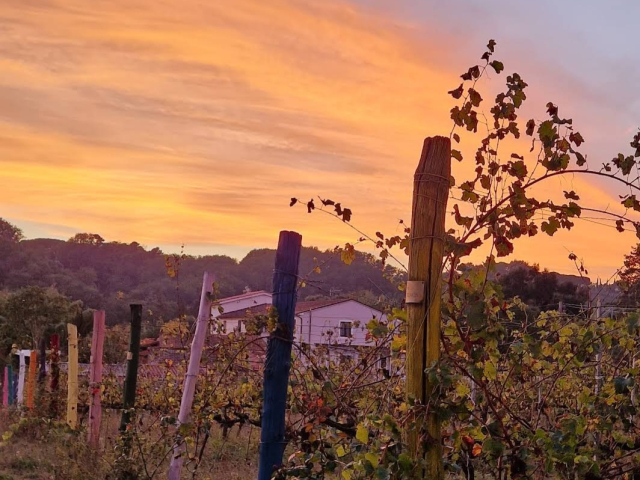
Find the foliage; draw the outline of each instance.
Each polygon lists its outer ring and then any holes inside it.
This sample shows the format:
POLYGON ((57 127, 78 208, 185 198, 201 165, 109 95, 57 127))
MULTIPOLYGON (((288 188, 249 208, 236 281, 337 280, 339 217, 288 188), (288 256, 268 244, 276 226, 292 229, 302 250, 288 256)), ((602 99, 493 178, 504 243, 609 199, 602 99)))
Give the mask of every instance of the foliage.
POLYGON ((0 242, 4 242, 15 243, 20 242, 24 237, 22 230, 16 226, 10 223, 2 218, 0 218, 0 242))
MULTIPOLYGON (((557 301, 549 290, 560 288, 551 274, 523 268, 506 277, 500 286, 490 279, 496 258, 511 255, 516 239, 544 233, 551 236, 561 229, 571 230, 577 220, 595 214, 609 219, 619 232, 630 227, 640 237, 640 224, 629 215, 640 210, 635 191, 640 190, 639 179, 631 175, 640 154, 640 131, 631 139, 632 154, 619 154, 598 168, 590 168, 580 148, 585 141, 570 119, 560 117, 558 107, 549 101, 545 119, 519 122, 518 113, 526 99, 527 83, 516 73, 507 76, 505 90, 497 95, 487 114, 481 109, 480 79, 489 71, 499 74, 505 69, 503 63, 492 59, 496 43, 490 40, 481 65, 473 66, 461 76, 464 83, 448 93, 461 104, 451 109, 451 140, 458 143, 477 134, 482 135, 475 150, 453 149, 451 157, 464 163, 470 152, 475 174, 461 183, 452 178, 453 219, 457 227, 449 229, 445 238, 444 289, 440 362, 427 368, 426 375, 435 389, 425 406, 403 397, 374 414, 360 415, 355 433, 345 441, 335 437, 336 429, 326 428, 316 436, 331 439, 310 452, 290 458, 292 465, 283 472, 294 477, 336 478, 339 470, 343 480, 358 478, 404 478, 424 461, 406 450, 402 430, 409 423, 433 411, 442 423, 447 470, 473 478, 476 471, 497 478, 617 478, 640 469, 640 450, 635 395, 635 348, 638 332, 637 314, 616 318, 597 318, 588 308, 584 313, 524 312, 526 306, 516 293, 537 304, 557 301), (566 175, 584 175, 602 178, 623 187, 620 197, 625 214, 584 204, 577 191, 563 191, 563 199, 537 200, 535 188, 566 175), (483 268, 462 268, 461 260, 488 242, 490 251, 483 268), (522 135, 530 137, 529 159, 522 154, 522 135)), ((377 248, 382 262, 393 257, 395 248, 407 252, 412 232, 406 227, 402 236, 368 235, 354 227, 362 241, 369 241, 377 248)), ((334 211, 334 202, 317 207, 307 205, 307 212, 321 211, 348 222, 334 211)), ((343 250, 346 262, 352 257, 354 245, 347 243, 343 250)), ((410 340, 399 334, 395 345, 406 345, 410 340)), ((379 391, 369 398, 385 398, 379 391)), ((422 442, 433 441, 423 432, 422 442)), ((576 291, 556 292, 574 296, 576 291)), ((393 391, 391 381, 384 391, 393 391)))
POLYGON ((0 329, 2 333, 4 352, 7 353, 7 343, 16 344, 22 348, 29 348, 36 349, 43 338, 53 332, 64 331, 66 323, 72 319, 81 308, 80 304, 71 302, 68 298, 58 292, 54 288, 26 287, 9 295, 1 305, 0 316, 0 329))
MULTIPOLYGON (((271 289, 272 274, 275 251, 271 249, 252 250, 239 262, 227 256, 211 256, 165 255, 158 249, 147 250, 135 242, 128 244, 113 242, 67 242, 50 239, 34 239, 12 244, 0 244, 0 289, 14 291, 27 286, 48 287, 54 285, 59 292, 75 300, 81 300, 85 308, 106 310, 106 320, 109 325, 129 323, 129 303, 141 303, 145 305, 146 330, 155 330, 156 337, 162 324, 185 313, 195 315, 198 307, 200 286, 203 271, 215 272, 221 297, 242 294, 246 287, 252 290, 271 289), (179 279, 167 276, 167 267, 171 270, 179 269, 179 279)), ((367 299, 376 303, 400 303, 401 295, 397 287, 403 275, 391 266, 381 271, 373 256, 359 253, 350 267, 340 261, 340 254, 311 248, 303 248, 301 260, 301 273, 315 271, 300 293, 300 298, 316 295, 343 297, 359 292, 367 299)), ((83 238, 88 234, 78 234, 83 238)))

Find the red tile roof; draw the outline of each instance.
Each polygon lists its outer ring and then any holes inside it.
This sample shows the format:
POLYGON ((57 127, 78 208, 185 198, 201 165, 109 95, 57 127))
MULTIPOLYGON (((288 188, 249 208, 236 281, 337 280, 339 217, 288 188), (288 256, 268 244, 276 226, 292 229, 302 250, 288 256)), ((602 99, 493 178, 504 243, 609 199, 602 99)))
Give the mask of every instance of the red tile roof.
POLYGON ((252 291, 237 295, 228 297, 222 298, 217 301, 220 303, 225 302, 228 300, 236 300, 253 296, 260 294, 268 294, 269 292, 262 290, 258 290, 260 291, 252 291))
MULTIPOLYGON (((266 315, 271 304, 267 304, 256 305, 248 308, 222 313, 218 318, 222 320, 235 319, 243 319, 249 316, 266 315)), ((328 299, 326 300, 299 302, 296 305, 296 313, 301 313, 349 301, 351 299, 328 299)))

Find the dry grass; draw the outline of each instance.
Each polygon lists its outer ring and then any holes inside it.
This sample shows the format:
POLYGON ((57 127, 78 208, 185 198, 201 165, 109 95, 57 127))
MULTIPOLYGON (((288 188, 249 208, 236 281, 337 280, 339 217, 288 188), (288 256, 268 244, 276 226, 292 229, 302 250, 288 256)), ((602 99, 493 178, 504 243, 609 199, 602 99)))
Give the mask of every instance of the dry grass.
MULTIPOLYGON (((0 411, 0 432, 14 431, 13 435, 0 447, 0 480, 15 480, 22 479, 45 480, 113 479, 113 466, 119 418, 118 412, 105 412, 101 437, 101 451, 96 453, 88 449, 84 441, 85 434, 82 426, 79 432, 72 432, 63 425, 35 418, 23 417, 19 428, 14 428, 21 419, 17 412, 0 411)), ((227 437, 223 439, 221 430, 214 426, 195 479, 210 480, 216 479, 233 480, 255 479, 257 472, 259 430, 254 427, 231 431, 227 437)), ((146 458, 147 463, 153 467, 160 465, 151 478, 143 474, 139 479, 165 479, 169 459, 146 458)), ((183 479, 191 479, 194 461, 184 463, 183 479)), ((145 437, 152 441, 156 432, 149 428, 145 437)))

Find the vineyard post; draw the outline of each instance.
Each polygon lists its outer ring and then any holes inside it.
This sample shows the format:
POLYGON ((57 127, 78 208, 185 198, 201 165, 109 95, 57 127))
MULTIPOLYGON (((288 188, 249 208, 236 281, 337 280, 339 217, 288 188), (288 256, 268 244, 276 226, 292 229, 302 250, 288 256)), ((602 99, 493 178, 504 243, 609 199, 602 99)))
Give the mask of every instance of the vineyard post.
MULTIPOLYGON (((204 271, 199 309, 194 337, 193 338, 190 352, 188 369, 184 379, 183 391, 177 423, 177 427, 187 422, 191 411, 197 378, 199 371, 202 352, 205 342, 211 316, 211 312, 213 295, 213 286, 215 279, 214 275, 204 271)), ((173 448, 173 455, 171 459, 168 475, 168 480, 179 480, 183 463, 184 443, 181 437, 177 437, 176 442, 173 448)))
POLYGON ((40 351, 39 357, 40 365, 38 376, 38 382, 42 384, 46 377, 46 339, 41 339, 39 347, 40 351))
POLYGON ((26 357, 31 354, 29 350, 18 350, 17 354, 16 354, 19 358, 19 369, 17 391, 17 404, 23 405, 24 401, 24 391, 26 371, 26 357))
POLYGON ((295 325, 295 315, 298 273, 302 237, 298 233, 290 231, 281 231, 276 255, 273 284, 272 304, 278 319, 276 327, 269 336, 264 370, 262 424, 259 460, 258 480, 270 480, 275 467, 281 465, 285 446, 285 415, 293 336, 295 325))
POLYGON ((68 336, 68 385, 67 408, 67 423, 71 429, 75 429, 77 425, 78 386, 78 349, 77 326, 70 323, 67 324, 68 336))
POLYGON ((8 365, 6 370, 8 378, 7 384, 8 396, 8 405, 13 405, 14 403, 14 394, 13 369, 12 365, 8 365))
POLYGON ((418 417, 407 433, 409 447, 415 458, 425 458, 427 470, 418 469, 415 477, 433 480, 441 480, 444 476, 441 439, 441 426, 430 402, 432 387, 427 379, 426 370, 434 365, 440 359, 440 315, 446 208, 450 185, 451 157, 451 146, 449 138, 436 136, 425 139, 419 163, 414 176, 414 184, 409 252, 409 262, 406 300, 408 324, 406 368, 406 392, 408 399, 426 408, 426 418, 418 417))
POLYGON ((99 448, 99 436, 102 413, 101 404, 101 388, 103 365, 103 346, 105 331, 105 310, 94 311, 92 339, 90 363, 90 380, 89 378, 90 397, 91 401, 89 409, 88 430, 88 442, 91 447, 95 449, 99 448))
POLYGON ((9 367, 7 364, 4 369, 3 393, 3 406, 8 408, 9 404, 9 390, 8 386, 9 382, 9 367))
MULTIPOLYGON (((595 388, 595 393, 597 396, 600 392, 602 384, 602 378, 603 380, 601 369, 602 371, 602 351, 603 347, 602 342, 599 342, 599 349, 596 358, 595 388)), ((595 317, 596 315, 596 325, 600 322, 602 315, 601 299, 597 299, 596 304, 595 317)))
POLYGON ((50 413, 53 418, 57 417, 58 409, 58 403, 57 394, 59 387, 59 334, 52 334, 50 338, 50 364, 51 379, 50 383, 51 393, 51 402, 50 413))
POLYGON ((33 409, 35 405, 34 404, 35 393, 36 383, 37 359, 37 353, 35 350, 31 350, 30 355, 29 369, 28 373, 27 394, 27 406, 29 409, 33 409))
POLYGON ((124 384, 123 407, 120 426, 120 432, 124 433, 131 421, 131 409, 135 407, 135 402, 139 356, 141 332, 142 316, 142 305, 138 304, 130 304, 131 318, 131 324, 130 343, 129 350, 127 354, 127 364, 126 375, 124 384))

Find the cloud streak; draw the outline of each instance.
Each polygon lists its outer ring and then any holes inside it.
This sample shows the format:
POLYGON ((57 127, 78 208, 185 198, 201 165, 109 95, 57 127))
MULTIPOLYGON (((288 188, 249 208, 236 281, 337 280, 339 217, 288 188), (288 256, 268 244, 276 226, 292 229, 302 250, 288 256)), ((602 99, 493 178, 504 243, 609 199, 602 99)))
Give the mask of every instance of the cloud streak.
MULTIPOLYGON (((457 71, 472 61, 484 42, 470 46, 441 27, 447 12, 411 19, 406 12, 421 12, 418 3, 407 2, 404 14, 342 1, 239 1, 115 0, 88 3, 80 0, 4 1, 0 15, 3 42, 0 46, 0 171, 2 215, 24 224, 28 234, 66 235, 67 230, 100 232, 105 238, 165 245, 198 245, 198 254, 211 244, 212 251, 227 252, 274 244, 279 229, 295 229, 304 234, 305 243, 327 247, 353 238, 346 226, 287 208, 289 196, 309 198, 319 194, 338 199, 353 209, 355 222, 364 229, 394 231, 398 218, 408 219, 412 178, 423 136, 450 131, 448 90, 457 83, 457 71)), ((567 92, 578 111, 594 114, 593 101, 621 108, 620 100, 589 82, 576 82, 569 88, 542 85, 543 92, 567 92)), ((542 264, 567 271, 564 246, 542 238, 535 245, 523 241, 520 257, 535 259, 541 243, 551 257, 542 264)), ((632 240, 624 237, 598 268, 603 274, 614 268, 632 240)), ((538 78, 550 71, 532 55, 538 78)), ((579 244, 592 230, 587 229, 575 236, 579 244)), ((594 147, 605 152, 609 144, 603 140, 594 147)), ((597 194, 606 199, 614 194, 606 189, 597 194)), ((627 114, 623 121, 628 129, 634 119, 627 114)), ((619 132, 621 124, 615 123, 607 131, 619 132)), ((486 34, 474 31, 470 38, 486 34)))

